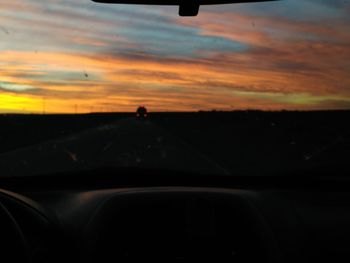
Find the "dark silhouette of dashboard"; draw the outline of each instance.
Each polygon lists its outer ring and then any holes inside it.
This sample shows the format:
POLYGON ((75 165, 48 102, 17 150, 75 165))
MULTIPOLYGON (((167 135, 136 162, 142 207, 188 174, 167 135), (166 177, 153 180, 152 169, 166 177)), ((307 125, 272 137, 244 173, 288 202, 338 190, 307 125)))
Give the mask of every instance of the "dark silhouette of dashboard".
POLYGON ((346 188, 330 184, 320 187, 294 184, 277 186, 266 180, 265 184, 255 184, 252 178, 250 186, 232 183, 225 186, 218 184, 212 177, 212 186, 194 185, 194 179, 190 185, 184 181, 170 181, 166 184, 152 186, 152 177, 148 178, 150 183, 136 182, 133 177, 112 184, 103 177, 87 178, 88 185, 81 181, 80 187, 69 182, 53 183, 58 178, 54 177, 38 185, 34 178, 32 184, 12 180, 2 181, 2 185, 13 191, 0 190, 0 212, 2 232, 2 252, 7 254, 8 262, 60 262, 67 259, 71 262, 108 262, 111 258, 116 262, 133 262, 138 261, 169 262, 315 262, 323 258, 335 262, 344 258, 350 259, 350 195, 346 188))

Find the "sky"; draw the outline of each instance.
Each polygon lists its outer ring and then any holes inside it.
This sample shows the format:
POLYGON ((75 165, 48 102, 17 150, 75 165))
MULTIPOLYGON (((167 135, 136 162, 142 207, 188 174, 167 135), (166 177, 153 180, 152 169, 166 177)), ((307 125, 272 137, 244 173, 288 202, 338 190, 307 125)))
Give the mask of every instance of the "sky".
POLYGON ((245 109, 290 110, 350 109, 350 0, 284 0, 277 2, 201 6, 198 17, 178 17, 178 6, 164 6, 111 5, 95 3, 88 0, 0 0, 0 113, 63 113, 109 111, 134 111, 138 105, 146 105, 150 111, 237 110, 245 109))

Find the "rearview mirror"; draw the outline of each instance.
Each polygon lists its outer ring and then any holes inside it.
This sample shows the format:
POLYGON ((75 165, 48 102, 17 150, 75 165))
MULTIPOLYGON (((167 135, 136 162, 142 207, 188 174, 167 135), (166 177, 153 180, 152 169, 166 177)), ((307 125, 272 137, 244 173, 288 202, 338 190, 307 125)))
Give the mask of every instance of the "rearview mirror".
POLYGON ((91 0, 98 3, 119 4, 130 4, 153 5, 175 5, 179 6, 179 16, 197 16, 199 9, 200 5, 209 5, 224 4, 247 3, 259 2, 276 1, 280 1, 278 0, 91 0))

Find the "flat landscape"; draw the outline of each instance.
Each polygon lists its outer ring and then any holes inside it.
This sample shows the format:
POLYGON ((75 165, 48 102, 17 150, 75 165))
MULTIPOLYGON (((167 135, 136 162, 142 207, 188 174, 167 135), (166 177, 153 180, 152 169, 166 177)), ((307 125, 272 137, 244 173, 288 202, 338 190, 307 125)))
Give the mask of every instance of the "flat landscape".
POLYGON ((0 167, 5 174, 12 175, 47 173, 74 169, 113 165, 151 168, 174 169, 223 174, 245 174, 254 175, 281 174, 307 167, 323 166, 329 169, 340 170, 347 168, 350 154, 350 111, 278 112, 248 111, 213 112, 173 113, 150 113, 148 120, 137 120, 134 113, 107 113, 60 115, 22 115, 6 114, 0 115, 0 167))

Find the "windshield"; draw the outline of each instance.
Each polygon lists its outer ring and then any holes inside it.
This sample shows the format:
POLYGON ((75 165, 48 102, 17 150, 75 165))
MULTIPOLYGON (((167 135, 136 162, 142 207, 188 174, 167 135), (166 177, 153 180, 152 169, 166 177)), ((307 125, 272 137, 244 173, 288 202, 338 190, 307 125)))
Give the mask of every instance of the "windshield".
POLYGON ((349 157, 350 105, 350 3, 342 0, 288 0, 273 2, 201 6, 197 17, 180 17, 176 6, 151 6, 103 4, 85 0, 1 0, 0 31, 0 160, 1 176, 24 176, 103 167, 135 167, 187 171, 198 173, 225 174, 265 175, 290 171, 345 168, 349 157))

